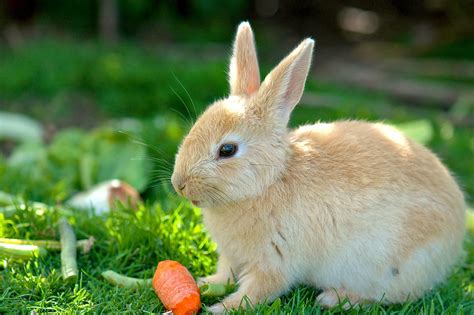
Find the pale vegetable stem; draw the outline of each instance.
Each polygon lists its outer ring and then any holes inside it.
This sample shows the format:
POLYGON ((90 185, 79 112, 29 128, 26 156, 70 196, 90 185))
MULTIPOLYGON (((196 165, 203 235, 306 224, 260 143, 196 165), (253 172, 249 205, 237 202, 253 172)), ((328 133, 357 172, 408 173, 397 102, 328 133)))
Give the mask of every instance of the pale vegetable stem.
POLYGON ((52 240, 28 240, 16 239, 4 238, 0 238, 0 243, 12 244, 19 245, 33 245, 42 247, 48 250, 60 250, 61 248, 60 242, 52 240))
POLYGON ((141 279, 129 277, 119 274, 111 270, 109 270, 102 272, 102 276, 110 283, 117 286, 129 289, 137 289, 140 287, 151 287, 152 279, 141 279))
MULTIPOLYGON (((61 244, 59 241, 51 240, 24 240, 20 239, 0 238, 0 243, 12 244, 19 245, 34 245, 45 248, 47 250, 53 251, 57 251, 61 250, 61 244)), ((94 243, 95 240, 92 236, 88 239, 78 240, 76 243, 76 248, 82 252, 82 253, 87 254, 94 243)))
POLYGON ((18 260, 27 260, 36 257, 45 256, 47 251, 43 248, 35 245, 22 245, 16 244, 0 243, 0 259, 7 258, 18 260))
POLYGON ((78 274, 78 270, 76 256, 77 256, 76 249, 76 237, 71 225, 69 225, 66 218, 61 218, 58 223, 60 236, 61 246, 61 259, 62 273, 63 279, 69 282, 75 282, 77 278, 78 274))
POLYGON ((206 283, 200 287, 201 296, 210 297, 221 297, 226 295, 232 292, 235 288, 234 284, 214 283, 212 284, 206 283))

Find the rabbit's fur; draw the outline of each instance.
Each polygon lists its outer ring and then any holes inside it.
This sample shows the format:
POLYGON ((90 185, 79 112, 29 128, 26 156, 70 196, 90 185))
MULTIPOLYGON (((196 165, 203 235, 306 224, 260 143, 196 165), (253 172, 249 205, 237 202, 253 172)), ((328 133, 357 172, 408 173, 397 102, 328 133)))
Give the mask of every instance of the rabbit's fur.
POLYGON ((238 27, 230 69, 231 96, 213 103, 202 115, 185 138, 177 154, 172 181, 176 191, 201 206, 205 225, 218 246, 219 256, 217 274, 204 278, 200 282, 224 282, 235 277, 239 285, 238 291, 209 309, 215 312, 238 307, 245 295, 253 303, 271 301, 299 283, 323 289, 317 300, 329 308, 344 299, 351 304, 375 301, 395 303, 418 298, 446 277, 462 253, 465 207, 463 195, 453 178, 437 157, 424 147, 408 139, 392 127, 379 123, 348 121, 307 125, 291 131, 286 128, 291 111, 300 100, 310 65, 314 42, 307 38, 271 72, 261 84, 252 31, 249 24, 245 22, 238 27), (222 143, 238 143, 238 152, 233 158, 218 158, 217 152, 222 143))

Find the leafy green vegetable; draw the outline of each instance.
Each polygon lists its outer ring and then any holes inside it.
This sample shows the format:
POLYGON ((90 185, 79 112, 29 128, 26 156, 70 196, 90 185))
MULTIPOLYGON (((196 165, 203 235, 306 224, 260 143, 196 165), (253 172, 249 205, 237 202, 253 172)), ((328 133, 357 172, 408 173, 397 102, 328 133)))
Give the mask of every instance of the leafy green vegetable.
POLYGON ((43 135, 43 129, 41 125, 34 120, 26 116, 20 114, 5 112, 0 112, 0 139, 9 139, 28 142, 41 142, 43 135))
POLYGON ((126 135, 114 130, 105 128, 97 130, 84 139, 84 151, 89 161, 85 162, 91 164, 88 169, 94 169, 93 182, 98 183, 113 179, 119 179, 128 183, 139 191, 143 191, 146 187, 148 180, 147 173, 149 169, 149 163, 145 158, 147 154, 146 147, 132 142, 126 135), (90 159, 93 155, 94 159, 90 159))
POLYGON ((0 160, 0 187, 11 193, 25 193, 31 198, 47 202, 54 201, 63 201, 76 191, 85 190, 98 183, 113 179, 119 179, 125 181, 139 191, 143 191, 147 186, 149 179, 148 173, 151 168, 151 162, 147 159, 148 151, 146 146, 133 142, 127 134, 118 131, 110 127, 103 127, 87 133, 73 129, 63 131, 57 134, 50 145, 46 146, 38 142, 27 142, 17 146, 7 161, 0 160))

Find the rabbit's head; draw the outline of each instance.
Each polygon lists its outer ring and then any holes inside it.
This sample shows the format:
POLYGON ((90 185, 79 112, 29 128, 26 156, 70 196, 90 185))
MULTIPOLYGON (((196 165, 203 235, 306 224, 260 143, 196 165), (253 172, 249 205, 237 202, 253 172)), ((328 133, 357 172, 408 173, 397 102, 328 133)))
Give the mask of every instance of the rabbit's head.
POLYGON ((261 195, 266 188, 274 182, 286 167, 286 163, 289 153, 287 125, 291 112, 301 97, 310 65, 314 41, 307 38, 295 49, 260 83, 259 69, 252 30, 246 21, 239 25, 233 49, 229 72, 230 94, 228 98, 216 101, 202 114, 183 141, 177 154, 172 179, 173 186, 177 192, 202 207, 207 208, 218 207, 261 195))

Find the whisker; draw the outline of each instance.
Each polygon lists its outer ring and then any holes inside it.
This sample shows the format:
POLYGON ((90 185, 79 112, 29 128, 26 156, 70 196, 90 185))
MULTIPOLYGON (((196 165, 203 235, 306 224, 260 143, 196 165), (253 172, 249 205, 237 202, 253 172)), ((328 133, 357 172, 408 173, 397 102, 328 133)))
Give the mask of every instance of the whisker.
POLYGON ((169 179, 165 178, 156 178, 152 180, 150 180, 148 184, 153 184, 157 183, 169 185, 168 184, 172 185, 171 184, 171 183, 169 179))
POLYGON ((158 176, 153 176, 149 178, 149 183, 164 182, 168 183, 168 181, 171 185, 171 177, 167 176, 160 175, 158 176))
MULTIPOLYGON (((156 184, 147 186, 147 188, 150 188, 163 187, 165 183, 161 182, 159 182, 156 184)), ((170 192, 169 194, 171 194, 170 192)))
POLYGON ((170 88, 175 95, 177 96, 184 106, 191 122, 191 125, 195 123, 194 122, 190 111, 187 104, 186 103, 180 95, 170 86, 170 88))
POLYGON ((174 108, 171 108, 170 110, 175 113, 178 114, 181 121, 184 125, 187 131, 188 130, 192 127, 192 125, 193 123, 188 120, 184 115, 184 114, 174 108))
POLYGON ((137 144, 144 146, 158 153, 163 155, 165 154, 164 151, 163 151, 157 147, 151 144, 146 143, 141 139, 137 138, 122 130, 118 130, 117 132, 125 135, 128 136, 129 140, 134 143, 137 144))
POLYGON ((172 172, 172 170, 166 169, 152 169, 154 170, 150 170, 149 173, 152 174, 163 175, 167 175, 171 176, 172 172))
POLYGON ((174 165, 165 159, 159 158, 158 158, 151 156, 144 156, 140 157, 135 157, 130 159, 133 161, 146 161, 157 162, 162 163, 167 166, 172 166, 174 165))
POLYGON ((203 160, 201 161, 196 164, 192 166, 189 172, 190 173, 192 174, 196 168, 198 168, 204 165, 215 161, 213 160, 203 160))
POLYGON ((137 157, 130 159, 133 160, 145 160, 150 161, 163 163, 167 166, 173 166, 173 164, 165 159, 161 158, 160 158, 149 156, 145 157, 137 157))
POLYGON ((227 180, 221 177, 215 176, 202 176, 198 175, 199 179, 217 179, 222 182, 226 184, 227 184, 231 183, 227 180))
POLYGON ((214 202, 215 203, 219 203, 225 205, 227 204, 227 201, 222 197, 220 195, 213 191, 209 191, 208 194, 208 195, 214 202))
POLYGON ((170 176, 163 174, 158 174, 151 176, 148 178, 150 182, 154 180, 162 180, 171 181, 171 176, 170 176))
POLYGON ((223 204, 232 204, 238 208, 241 209, 240 205, 231 198, 223 191, 217 187, 209 184, 206 185, 206 186, 214 191, 215 194, 220 197, 223 202, 223 204))
POLYGON ((170 174, 170 175, 172 174, 172 170, 170 169, 164 168, 164 167, 162 168, 157 168, 147 171, 150 173, 155 173, 170 174))
POLYGON ((175 79, 180 85, 183 89, 187 95, 193 107, 195 117, 193 118, 197 118, 197 111, 194 103, 191 96, 190 95, 188 91, 184 86, 182 83, 175 74, 173 71, 172 73, 175 79))
POLYGON ((276 167, 281 167, 278 165, 267 164, 253 163, 249 163, 249 165, 257 166, 261 166, 276 167))

